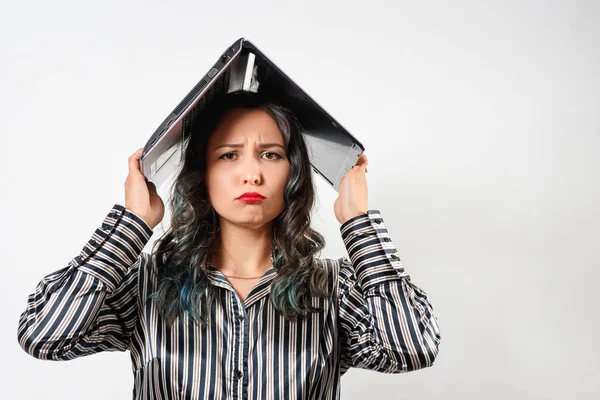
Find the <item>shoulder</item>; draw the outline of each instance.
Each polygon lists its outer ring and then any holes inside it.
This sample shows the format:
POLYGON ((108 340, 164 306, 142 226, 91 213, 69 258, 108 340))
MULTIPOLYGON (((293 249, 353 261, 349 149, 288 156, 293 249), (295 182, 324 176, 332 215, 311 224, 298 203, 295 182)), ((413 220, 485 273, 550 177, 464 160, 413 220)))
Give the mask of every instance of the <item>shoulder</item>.
POLYGON ((319 267, 325 269, 328 273, 330 285, 336 288, 348 281, 348 279, 354 277, 354 269, 351 262, 346 255, 338 258, 320 258, 314 259, 319 267))
POLYGON ((151 291, 157 289, 158 279, 158 272, 154 254, 142 251, 139 256, 134 266, 138 269, 138 279, 140 287, 140 290, 151 291))

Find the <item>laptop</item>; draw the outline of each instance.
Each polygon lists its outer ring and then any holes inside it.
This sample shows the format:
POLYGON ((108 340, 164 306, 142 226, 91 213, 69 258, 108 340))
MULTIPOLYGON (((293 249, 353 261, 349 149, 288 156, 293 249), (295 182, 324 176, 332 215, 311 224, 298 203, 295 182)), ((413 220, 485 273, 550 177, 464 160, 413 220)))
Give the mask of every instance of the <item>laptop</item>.
POLYGON ((291 109, 300 121, 313 170, 338 192, 341 180, 347 171, 353 167, 364 150, 364 146, 324 109, 285 74, 251 42, 241 37, 225 50, 210 69, 162 122, 144 146, 140 161, 142 171, 147 180, 153 182, 158 189, 182 167, 183 146, 195 117, 213 100, 228 93, 240 91, 247 91, 259 93, 291 109))

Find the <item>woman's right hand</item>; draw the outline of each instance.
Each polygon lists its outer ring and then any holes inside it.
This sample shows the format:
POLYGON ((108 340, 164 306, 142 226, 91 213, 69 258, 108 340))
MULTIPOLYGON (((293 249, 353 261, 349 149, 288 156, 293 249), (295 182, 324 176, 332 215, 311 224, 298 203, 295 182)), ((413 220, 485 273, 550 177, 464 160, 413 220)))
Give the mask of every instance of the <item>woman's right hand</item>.
POLYGON ((164 204, 157 192, 154 183, 147 181, 140 169, 140 159, 143 148, 141 148, 128 158, 129 172, 125 182, 125 207, 145 221, 151 229, 160 223, 164 215, 164 204))

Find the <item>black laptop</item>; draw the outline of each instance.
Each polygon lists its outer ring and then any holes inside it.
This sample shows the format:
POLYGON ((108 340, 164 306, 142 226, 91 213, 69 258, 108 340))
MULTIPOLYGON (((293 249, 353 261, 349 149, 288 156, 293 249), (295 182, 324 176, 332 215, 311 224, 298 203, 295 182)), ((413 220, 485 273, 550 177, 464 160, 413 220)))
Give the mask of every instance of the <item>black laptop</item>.
POLYGON ((284 73, 252 43, 244 38, 240 38, 227 48, 212 67, 165 119, 146 143, 141 156, 141 166, 144 176, 159 188, 182 166, 182 151, 186 132, 196 116, 213 100, 228 93, 240 91, 247 91, 259 93, 291 109, 298 118, 302 126, 313 170, 339 192, 339 183, 347 171, 355 165, 359 157, 364 150, 364 146, 337 121, 284 73))

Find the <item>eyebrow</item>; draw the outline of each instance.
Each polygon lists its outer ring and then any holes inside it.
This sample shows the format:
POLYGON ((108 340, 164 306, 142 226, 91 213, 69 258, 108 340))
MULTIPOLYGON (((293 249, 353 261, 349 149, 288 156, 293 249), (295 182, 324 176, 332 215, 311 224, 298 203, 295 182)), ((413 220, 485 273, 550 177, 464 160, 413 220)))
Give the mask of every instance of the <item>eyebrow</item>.
MULTIPOLYGON (((238 148, 242 148, 244 145, 241 143, 232 143, 228 144, 223 144, 216 147, 212 150, 215 151, 223 147, 238 148)), ((259 145, 259 148, 264 148, 279 147, 285 150, 285 147, 279 143, 263 143, 259 145)))

